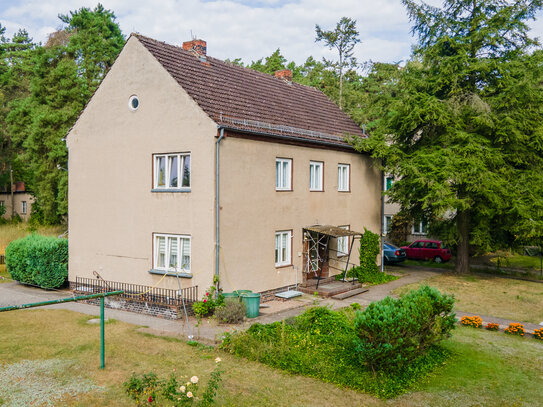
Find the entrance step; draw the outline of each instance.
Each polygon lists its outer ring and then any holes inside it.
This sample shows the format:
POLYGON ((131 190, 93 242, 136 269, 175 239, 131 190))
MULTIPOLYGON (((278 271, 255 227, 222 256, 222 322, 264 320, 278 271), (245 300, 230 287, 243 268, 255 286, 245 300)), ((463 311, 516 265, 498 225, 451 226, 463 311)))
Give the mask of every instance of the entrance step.
POLYGON ((369 291, 367 288, 359 288, 352 290, 348 291, 332 296, 331 298, 339 300, 341 300, 369 291))
POLYGON ((345 282, 339 281, 335 281, 328 283, 320 283, 317 290, 315 286, 309 287, 298 287, 298 290, 308 294, 314 294, 316 291, 320 297, 332 297, 342 293, 348 292, 361 287, 360 283, 345 282))

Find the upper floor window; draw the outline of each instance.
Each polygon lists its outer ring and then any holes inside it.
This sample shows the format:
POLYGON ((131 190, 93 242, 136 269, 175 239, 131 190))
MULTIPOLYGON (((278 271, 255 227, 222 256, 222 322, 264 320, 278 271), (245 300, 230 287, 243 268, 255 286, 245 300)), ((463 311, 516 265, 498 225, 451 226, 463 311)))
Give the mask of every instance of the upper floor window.
POLYGON ((22 214, 26 214, 27 212, 27 202, 25 201, 20 202, 22 203, 22 214))
POLYGON ((345 192, 350 191, 350 165, 348 164, 338 164, 338 191, 342 191, 345 192))
POLYGON ((388 176, 388 177, 385 178, 385 191, 389 191, 392 186, 393 182, 393 177, 388 176))
POLYGON ((183 189, 190 188, 191 169, 190 168, 190 154, 186 153, 179 153, 175 154, 158 154, 154 155, 154 180, 153 187, 156 189, 183 189))
POLYGON ((2 199, 2 201, 0 201, 0 208, 1 208, 5 207, 5 203, 2 199))
POLYGON ((412 234, 419 235, 426 235, 427 233, 427 223, 425 220, 421 220, 419 221, 415 221, 412 228, 412 234))
POLYGON ((292 190, 292 159, 280 158, 276 158, 276 190, 283 191, 288 191, 292 190))
POLYGON ((190 236, 180 235, 154 234, 154 243, 153 268, 159 270, 178 272, 190 272, 191 268, 191 240, 190 236))
POLYGON ((310 161, 310 174, 309 181, 310 191, 323 191, 323 168, 324 162, 310 161))
POLYGON ((291 241, 292 231, 280 231, 275 233, 275 267, 290 265, 291 263, 291 241))

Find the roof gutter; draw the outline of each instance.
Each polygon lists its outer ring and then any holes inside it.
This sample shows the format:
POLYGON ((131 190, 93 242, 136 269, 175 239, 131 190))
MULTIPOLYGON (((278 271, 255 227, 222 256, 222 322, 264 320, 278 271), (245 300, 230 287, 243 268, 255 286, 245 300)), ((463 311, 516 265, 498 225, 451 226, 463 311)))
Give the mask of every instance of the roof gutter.
POLYGON ((220 253, 220 143, 224 137, 224 127, 218 126, 219 131, 220 129, 220 134, 216 142, 216 189, 215 194, 216 201, 215 216, 216 238, 216 242, 215 275, 214 279, 216 287, 216 295, 218 296, 220 286, 219 285, 219 275, 220 253))

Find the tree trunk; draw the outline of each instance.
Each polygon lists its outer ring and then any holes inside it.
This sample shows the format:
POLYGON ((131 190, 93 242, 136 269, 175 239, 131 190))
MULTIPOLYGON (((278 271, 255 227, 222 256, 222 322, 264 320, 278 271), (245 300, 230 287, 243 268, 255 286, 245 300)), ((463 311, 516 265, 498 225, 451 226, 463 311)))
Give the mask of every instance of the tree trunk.
POLYGON ((469 273, 469 213, 466 211, 459 211, 456 218, 457 226, 457 230, 459 239, 456 259, 455 270, 456 273, 469 273))

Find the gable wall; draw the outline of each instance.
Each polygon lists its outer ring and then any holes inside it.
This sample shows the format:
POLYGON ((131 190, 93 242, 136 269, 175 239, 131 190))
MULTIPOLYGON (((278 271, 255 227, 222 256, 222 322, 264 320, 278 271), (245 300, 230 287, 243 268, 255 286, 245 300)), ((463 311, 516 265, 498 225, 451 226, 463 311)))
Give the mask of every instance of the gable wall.
MULTIPOLYGON (((181 279, 183 286, 199 285, 201 290, 211 283, 214 255, 214 136, 217 132, 215 123, 210 120, 178 84, 137 40, 131 37, 119 57, 68 136, 69 158, 69 279, 74 282, 76 276, 95 278, 91 271, 96 270, 105 279, 153 286, 162 277, 147 273, 152 267, 152 233, 189 234, 192 238, 192 279, 181 279), (192 189, 190 193, 152 193, 152 153, 191 152, 191 179, 192 189), (140 106, 136 112, 128 110, 128 100, 133 93, 139 96, 140 106)), ((158 287, 177 288, 176 277, 166 277, 158 287)))

